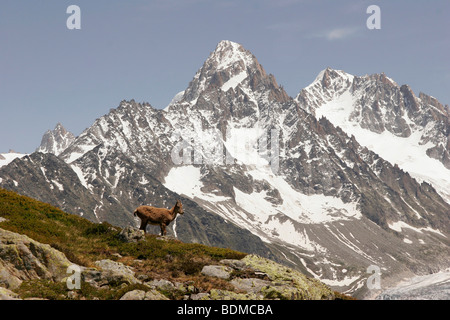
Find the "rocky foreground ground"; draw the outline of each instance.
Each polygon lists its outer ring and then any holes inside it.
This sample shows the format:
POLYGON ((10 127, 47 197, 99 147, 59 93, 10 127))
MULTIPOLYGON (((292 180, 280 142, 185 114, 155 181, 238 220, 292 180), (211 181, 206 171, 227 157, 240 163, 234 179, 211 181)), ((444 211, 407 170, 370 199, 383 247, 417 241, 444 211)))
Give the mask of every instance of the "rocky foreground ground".
MULTIPOLYGON (((63 253, 46 244, 39 243, 28 236, 0 229, 0 299, 45 299, 45 284, 49 287, 58 287, 55 299, 88 299, 81 290, 77 290, 76 285, 87 286, 96 290, 105 291, 120 288, 124 293, 116 298, 123 300, 162 300, 177 299, 192 300, 249 299, 253 300, 270 299, 336 299, 335 293, 319 281, 309 278, 297 271, 256 255, 247 255, 242 259, 223 259, 215 264, 202 266, 201 277, 216 279, 226 284, 219 288, 213 288, 206 290, 197 287, 194 281, 179 282, 163 278, 150 277, 144 273, 137 271, 144 262, 140 259, 128 260, 117 253, 110 259, 96 260, 93 267, 79 267, 71 262, 63 253), (40 291, 28 286, 43 286, 40 291), (77 280, 77 271, 80 276, 77 280)), ((125 242, 134 242, 145 241, 144 235, 139 231, 132 228, 122 230, 119 237, 125 242)), ((158 241, 174 241, 165 237, 160 237, 158 241)))

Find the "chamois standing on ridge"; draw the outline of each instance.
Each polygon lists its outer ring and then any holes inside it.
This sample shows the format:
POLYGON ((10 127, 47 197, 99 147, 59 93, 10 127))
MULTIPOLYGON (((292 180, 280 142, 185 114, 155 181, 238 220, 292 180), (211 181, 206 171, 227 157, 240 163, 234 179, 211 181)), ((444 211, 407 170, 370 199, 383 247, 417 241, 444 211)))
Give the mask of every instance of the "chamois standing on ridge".
POLYGON ((177 200, 175 206, 170 209, 162 208, 158 208, 150 206, 143 205, 138 207, 134 212, 134 216, 138 216, 141 220, 140 230, 143 230, 146 234, 146 228, 148 223, 155 225, 159 225, 161 229, 161 236, 165 236, 167 232, 166 227, 176 218, 177 214, 184 214, 183 206, 180 200, 177 200))

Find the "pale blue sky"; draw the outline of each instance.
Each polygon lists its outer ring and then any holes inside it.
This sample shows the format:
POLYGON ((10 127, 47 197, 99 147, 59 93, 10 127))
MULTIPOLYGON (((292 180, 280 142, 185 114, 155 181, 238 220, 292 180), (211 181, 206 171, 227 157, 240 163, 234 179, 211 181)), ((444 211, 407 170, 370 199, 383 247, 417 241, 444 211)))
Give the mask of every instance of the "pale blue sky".
POLYGON ((356 75, 360 75, 384 72, 399 84, 409 84, 417 95, 421 91, 437 98, 444 104, 450 104, 450 18, 450 0, 417 1, 403 0, 390 1, 244 0, 215 1, 199 0, 120 1, 114 0, 41 0, 2 0, 0 4, 0 152, 6 152, 11 148, 19 152, 33 152, 45 131, 53 128, 59 121, 76 136, 125 98, 148 102, 155 107, 164 108, 176 93, 185 89, 206 58, 220 40, 230 40, 240 43, 255 55, 268 73, 272 73, 291 96, 295 96, 301 89, 311 83, 319 72, 328 66, 356 75), (367 6, 377 4, 381 9, 381 30, 370 30, 366 28, 367 6), (67 7, 74 4, 81 8, 81 30, 66 29, 67 7))

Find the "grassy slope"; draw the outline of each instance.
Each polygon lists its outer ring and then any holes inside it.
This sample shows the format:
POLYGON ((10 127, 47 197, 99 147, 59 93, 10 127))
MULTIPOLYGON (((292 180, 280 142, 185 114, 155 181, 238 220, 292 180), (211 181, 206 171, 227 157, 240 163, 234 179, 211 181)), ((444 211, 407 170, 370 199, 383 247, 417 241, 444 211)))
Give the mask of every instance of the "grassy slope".
MULTIPOLYGON (((108 224, 95 224, 85 219, 62 211, 48 204, 0 188, 0 216, 7 220, 0 223, 0 228, 26 235, 39 242, 48 244, 64 253, 71 262, 88 267, 93 267, 95 261, 103 259, 111 259, 127 264, 132 264, 139 274, 143 274, 152 279, 158 279, 163 278, 180 282, 192 281, 199 288, 206 290, 214 287, 225 288, 229 285, 223 280, 208 280, 199 274, 203 266, 224 259, 242 259, 247 254, 228 249, 206 246, 199 244, 185 243, 175 240, 162 241, 157 239, 156 235, 147 235, 146 240, 138 243, 124 243, 116 238, 122 229, 108 224)), ((22 293, 33 291, 31 286, 38 287, 47 286, 47 289, 55 291, 64 289, 53 284, 35 281, 31 284, 24 282, 22 293)), ((39 295, 49 298, 55 298, 55 292, 39 293, 39 295)), ((111 294, 102 298, 115 298, 111 294)))
MULTIPOLYGON (((64 212, 50 205, 16 193, 0 188, 0 217, 7 219, 0 223, 0 228, 28 236, 36 241, 47 244, 64 253, 71 262, 82 266, 93 267, 96 260, 109 259, 132 265, 138 275, 144 276, 148 279, 167 279, 173 282, 189 283, 202 292, 217 289, 234 290, 229 282, 218 278, 202 276, 200 272, 203 266, 214 263, 222 259, 243 259, 247 254, 229 249, 208 246, 200 244, 186 243, 176 240, 161 241, 156 235, 146 235, 146 240, 138 243, 125 243, 119 240, 117 236, 122 230, 107 223, 99 224, 93 223, 81 217, 64 212)), ((67 289, 65 283, 54 283, 44 280, 23 281, 18 291, 22 298, 31 297, 40 297, 50 299, 67 299, 67 289)), ((128 291, 136 289, 149 290, 145 285, 130 285, 126 287, 122 286, 108 290, 94 288, 83 282, 81 291, 76 298, 95 299, 118 299, 128 291)), ((172 299, 179 299, 183 296, 172 292, 166 295, 172 299)), ((335 292, 337 298, 347 299, 351 298, 335 292)))

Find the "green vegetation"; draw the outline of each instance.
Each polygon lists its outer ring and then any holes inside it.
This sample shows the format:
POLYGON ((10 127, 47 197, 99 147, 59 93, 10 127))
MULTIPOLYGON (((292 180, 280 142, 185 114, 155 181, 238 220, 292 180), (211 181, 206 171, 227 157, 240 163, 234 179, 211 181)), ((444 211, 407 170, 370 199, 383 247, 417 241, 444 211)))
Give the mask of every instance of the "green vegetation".
MULTIPOLYGON (((96 261, 107 259, 119 262, 132 267, 135 272, 135 277, 145 282, 155 280, 167 280, 175 284, 183 284, 178 287, 166 289, 158 288, 159 293, 170 299, 182 299, 187 294, 210 292, 210 298, 251 298, 255 293, 243 294, 228 281, 217 277, 212 277, 201 274, 202 268, 207 265, 214 265, 223 259, 242 259, 248 264, 265 273, 259 276, 248 270, 233 270, 230 280, 236 278, 259 278, 264 280, 273 279, 283 285, 276 287, 266 287, 263 297, 273 299, 308 298, 324 299, 334 296, 339 299, 351 298, 336 292, 334 294, 317 280, 308 279, 303 275, 288 268, 283 268, 272 262, 229 249, 182 242, 177 240, 146 234, 145 240, 135 243, 125 242, 118 237, 122 230, 107 223, 96 224, 76 215, 69 214, 48 204, 0 188, 0 228, 24 235, 40 243, 47 244, 64 253, 71 263, 90 268, 96 268, 96 261), (304 294, 299 288, 305 288, 304 294)), ((81 289, 69 291, 65 281, 59 282, 41 279, 23 281, 15 292, 22 298, 40 298, 53 300, 68 299, 89 299, 112 300, 119 299, 130 291, 148 291, 155 290, 145 284, 127 283, 122 281, 110 282, 103 288, 82 280, 81 289)))
POLYGON ((66 213, 50 205, 0 188, 0 217, 7 219, 0 224, 3 229, 26 235, 39 242, 48 244, 66 254, 69 260, 83 266, 92 267, 94 261, 107 258, 112 259, 115 253, 133 259, 158 261, 165 269, 176 270, 185 266, 189 274, 195 273, 203 262, 207 263, 224 259, 242 259, 246 254, 229 249, 205 246, 200 244, 184 243, 177 240, 160 241, 156 235, 146 235, 146 240, 138 243, 125 243, 118 238, 121 229, 107 223, 95 224, 81 217, 66 213))
MULTIPOLYGON (((184 243, 177 240, 166 239, 161 241, 158 236, 146 234, 146 240, 135 243, 127 243, 120 240, 118 236, 121 229, 107 223, 95 224, 81 217, 67 213, 48 204, 0 188, 0 217, 4 218, 0 224, 0 228, 25 235, 39 242, 47 244, 64 253, 70 261, 81 266, 90 267, 95 267, 94 261, 105 259, 109 259, 133 266, 137 275, 142 275, 149 279, 168 279, 179 282, 185 282, 190 281, 197 289, 208 290, 212 288, 230 288, 229 282, 219 279, 209 279, 199 273, 205 265, 215 263, 222 259, 241 259, 247 254, 224 248, 210 247, 202 244, 184 243)), ((66 283, 51 283, 46 280, 34 280, 23 283, 19 291, 20 297, 40 297, 50 299, 63 299, 66 283)), ((84 284, 80 294, 86 298, 115 299, 126 291, 135 289, 133 284, 128 289, 120 288, 114 288, 107 293, 84 284)))
POLYGON ((104 300, 118 300, 127 292, 134 290, 150 291, 149 287, 142 284, 135 284, 124 286, 110 286, 107 290, 99 288, 83 282, 81 285, 81 289, 71 292, 68 290, 65 282, 53 282, 48 280, 36 279, 34 280, 26 281, 21 285, 17 291, 20 297, 24 299, 37 297, 42 299, 55 300, 67 300, 69 295, 69 299, 104 300))

